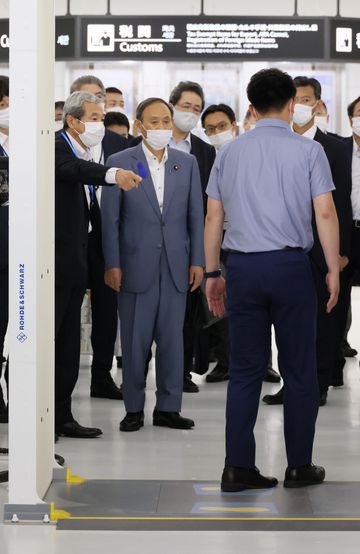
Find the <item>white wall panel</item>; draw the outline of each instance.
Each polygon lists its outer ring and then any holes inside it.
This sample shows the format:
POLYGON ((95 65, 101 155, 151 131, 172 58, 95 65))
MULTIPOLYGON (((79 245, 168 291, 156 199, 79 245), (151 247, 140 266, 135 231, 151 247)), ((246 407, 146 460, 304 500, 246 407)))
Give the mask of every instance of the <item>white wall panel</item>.
POLYGON ((207 15, 219 15, 268 16, 286 16, 293 15, 294 11, 294 0, 222 0, 204 0, 204 10, 207 15))
POLYGON ((335 16, 337 11, 337 0, 298 0, 298 14, 301 16, 335 16))
POLYGON ((360 1, 358 0, 340 0, 340 13, 342 17, 360 17, 360 1))
POLYGON ((103 15, 107 13, 107 0, 71 0, 70 5, 70 10, 72 15, 103 15))
POLYGON ((55 15, 58 16, 63 16, 67 14, 67 0, 55 0, 55 15))
POLYGON ((0 0, 0 18, 8 18, 9 16, 9 0, 0 0))
POLYGON ((110 5, 110 10, 113 15, 198 15, 201 10, 201 4, 200 0, 182 0, 178 2, 167 0, 137 0, 133 2, 122 0, 111 0, 110 5))

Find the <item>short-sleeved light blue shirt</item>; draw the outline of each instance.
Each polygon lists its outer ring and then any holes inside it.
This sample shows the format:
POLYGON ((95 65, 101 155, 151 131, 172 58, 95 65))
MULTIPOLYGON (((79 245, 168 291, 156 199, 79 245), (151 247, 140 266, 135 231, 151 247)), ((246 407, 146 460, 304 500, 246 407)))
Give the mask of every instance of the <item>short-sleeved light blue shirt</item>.
POLYGON ((279 250, 289 247, 300 247, 307 251, 313 246, 312 217, 312 199, 320 195, 335 189, 332 179, 330 167, 322 146, 317 142, 301 136, 292 131, 289 124, 281 120, 267 118, 257 122, 255 129, 242 135, 222 148, 218 154, 210 176, 207 191, 208 196, 221 201, 229 223, 224 239, 223 248, 249 253, 279 250))

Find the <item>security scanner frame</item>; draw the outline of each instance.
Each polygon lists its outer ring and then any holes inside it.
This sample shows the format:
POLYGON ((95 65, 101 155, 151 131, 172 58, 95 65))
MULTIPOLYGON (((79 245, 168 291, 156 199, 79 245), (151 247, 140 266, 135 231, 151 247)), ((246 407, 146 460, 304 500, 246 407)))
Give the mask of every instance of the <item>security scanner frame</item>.
POLYGON ((46 0, 10 0, 11 153, 10 160, 10 245, 9 282, 10 314, 9 337, 11 355, 9 413, 9 498, 3 512, 6 523, 57 523, 59 530, 332 530, 360 530, 360 483, 342 482, 327 482, 320 487, 292 490, 283 489, 280 483, 276 489, 221 493, 219 482, 207 481, 125 480, 87 479, 61 467, 63 459, 54 457, 54 155, 53 103, 55 44, 55 19, 53 2, 46 0))

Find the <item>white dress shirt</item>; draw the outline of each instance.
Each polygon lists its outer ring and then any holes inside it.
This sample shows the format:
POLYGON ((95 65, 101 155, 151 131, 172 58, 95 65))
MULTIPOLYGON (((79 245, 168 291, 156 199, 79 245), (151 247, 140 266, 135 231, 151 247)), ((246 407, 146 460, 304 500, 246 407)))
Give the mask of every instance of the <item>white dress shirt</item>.
POLYGON ((0 143, 6 154, 9 155, 9 136, 1 132, 0 133, 0 143))
POLYGON ((352 187, 351 198, 353 214, 353 220, 360 220, 360 149, 355 140, 353 140, 353 145, 352 168, 352 187))
POLYGON ((172 148, 182 151, 189 154, 191 150, 191 134, 189 133, 185 138, 178 142, 177 143, 173 136, 169 143, 169 147, 172 148))
POLYGON ((168 153, 166 147, 165 149, 163 157, 160 162, 159 162, 157 157, 149 150, 142 141, 142 146, 149 168, 161 212, 162 212, 164 199, 165 175, 165 164, 168 158, 168 153))
POLYGON ((303 136, 312 140, 314 139, 317 130, 317 126, 314 124, 313 126, 304 133, 303 133, 302 137, 303 136))

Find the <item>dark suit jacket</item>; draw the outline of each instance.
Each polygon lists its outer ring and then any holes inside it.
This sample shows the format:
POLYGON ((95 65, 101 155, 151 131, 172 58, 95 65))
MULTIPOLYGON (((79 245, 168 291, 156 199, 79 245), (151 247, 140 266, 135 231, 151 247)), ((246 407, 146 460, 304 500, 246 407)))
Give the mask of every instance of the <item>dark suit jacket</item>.
POLYGON ((346 148, 347 153, 350 161, 350 171, 352 167, 353 147, 353 140, 354 142, 353 136, 349 136, 351 137, 342 138, 342 141, 346 148))
POLYGON ((341 136, 336 133, 328 132, 327 131, 327 135, 331 137, 336 138, 338 140, 344 140, 344 137, 341 136))
POLYGON ((215 160, 216 155, 216 151, 214 147, 206 142, 195 135, 191 134, 191 149, 190 153, 194 155, 197 160, 199 167, 202 188, 205 206, 206 207, 207 198, 206 191, 207 186, 212 167, 215 160))
POLYGON ((0 207, 0 271, 5 270, 8 266, 8 251, 9 231, 8 227, 9 223, 9 206, 0 207))
POLYGON ((76 157, 63 137, 58 134, 55 141, 55 282, 56 286, 86 286, 87 268, 87 255, 89 211, 83 184, 106 185, 105 176, 108 168, 100 164, 81 160, 76 157))
MULTIPOLYGON (((336 208, 339 221, 340 235, 340 254, 343 256, 350 256, 350 251, 352 224, 351 185, 351 166, 347 149, 343 142, 328 135, 317 129, 314 139, 322 145, 330 165, 333 181, 336 188, 333 192, 333 197, 336 208)), ((327 267, 314 220, 313 228, 314 232, 314 245, 310 253, 310 255, 320 269, 326 272, 327 267)))
POLYGON ((103 137, 102 145, 104 153, 104 162, 106 163, 107 158, 111 155, 121 151, 125 149, 129 146, 128 141, 126 138, 106 128, 104 139, 103 137))

